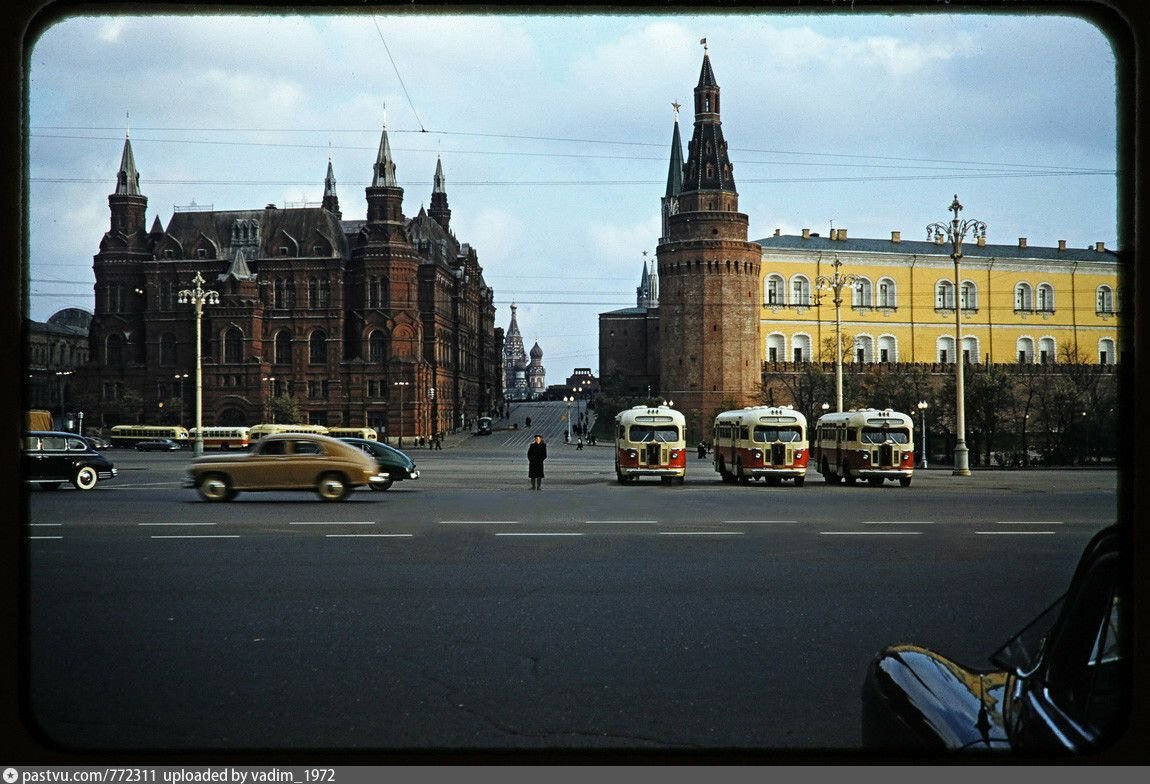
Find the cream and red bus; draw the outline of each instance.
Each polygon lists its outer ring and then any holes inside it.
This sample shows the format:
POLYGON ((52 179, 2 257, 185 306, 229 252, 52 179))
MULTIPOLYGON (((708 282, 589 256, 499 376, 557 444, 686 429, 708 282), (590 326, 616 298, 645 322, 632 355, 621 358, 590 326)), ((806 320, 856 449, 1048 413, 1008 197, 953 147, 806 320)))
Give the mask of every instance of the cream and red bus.
POLYGON ((724 482, 747 482, 762 479, 769 485, 778 485, 782 479, 792 480, 797 488, 804 484, 809 455, 806 418, 802 413, 789 406, 759 406, 721 412, 714 420, 712 447, 714 469, 719 473, 724 482))
POLYGON ((620 412, 615 418, 615 470, 619 483, 632 482, 643 476, 658 476, 666 484, 684 482, 686 469, 686 423, 683 414, 667 406, 654 406, 640 405, 620 412))
POLYGON ((368 427, 329 427, 327 430, 327 435, 337 438, 345 438, 349 437, 370 440, 378 440, 378 430, 368 427))
MULTIPOLYGON (((243 426, 208 426, 203 428, 203 448, 224 450, 233 449, 247 449, 250 444, 250 428, 243 426)), ((194 442, 197 437, 197 429, 194 427, 189 430, 189 439, 194 442)))
POLYGON ((284 423, 261 423, 249 427, 249 433, 250 441, 254 443, 266 435, 282 433, 302 433, 328 435, 329 431, 328 427, 321 425, 317 425, 296 423, 292 424, 284 423))
POLYGON ((825 414, 817 420, 812 439, 812 457, 827 483, 836 484, 843 480, 849 485, 863 478, 873 485, 880 485, 886 480, 897 480, 903 487, 911 485, 915 459, 915 449, 913 439, 913 421, 910 416, 890 409, 860 409, 825 414))
POLYGON ((186 448, 189 444, 189 431, 181 426, 147 425, 114 425, 110 431, 110 439, 115 447, 131 447, 140 441, 164 438, 173 440, 186 448))

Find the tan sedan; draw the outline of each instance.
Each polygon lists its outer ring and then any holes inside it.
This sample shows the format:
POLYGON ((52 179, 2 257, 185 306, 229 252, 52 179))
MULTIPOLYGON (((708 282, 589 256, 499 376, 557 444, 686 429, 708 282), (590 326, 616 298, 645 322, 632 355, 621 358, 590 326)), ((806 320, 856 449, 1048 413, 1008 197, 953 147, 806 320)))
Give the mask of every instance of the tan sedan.
POLYGON ((195 488, 203 500, 217 502, 232 500, 240 491, 314 490, 323 500, 341 501, 355 488, 385 481, 387 477, 380 474, 377 462, 357 448, 331 437, 311 434, 279 434, 266 436, 258 441, 249 452, 202 456, 194 459, 188 470, 187 486, 195 488))

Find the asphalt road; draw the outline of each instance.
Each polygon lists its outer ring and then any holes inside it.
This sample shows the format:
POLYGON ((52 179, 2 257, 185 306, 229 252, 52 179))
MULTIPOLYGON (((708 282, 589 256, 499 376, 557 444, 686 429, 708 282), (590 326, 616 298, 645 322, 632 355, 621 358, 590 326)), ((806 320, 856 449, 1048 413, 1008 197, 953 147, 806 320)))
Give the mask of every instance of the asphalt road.
POLYGON ((1082 546, 1096 530, 1116 519, 1116 474, 1107 471, 987 472, 960 479, 943 470, 919 471, 911 487, 828 486, 812 471, 804 488, 723 485, 706 461, 691 457, 685 485, 616 484, 609 448, 563 445, 561 405, 532 409, 533 425, 484 437, 452 436, 442 451, 411 449, 423 475, 383 493, 357 492, 341 504, 324 503, 310 493, 241 494, 232 504, 207 504, 179 484, 189 455, 111 451, 121 476, 93 491, 30 492, 27 497, 28 709, 47 744, 89 750, 532 750, 733 751, 854 749, 859 745, 860 690, 865 663, 884 644, 915 641, 975 665, 1064 591, 1082 546), (543 491, 531 491, 526 476, 526 440, 543 430, 552 447, 543 491))

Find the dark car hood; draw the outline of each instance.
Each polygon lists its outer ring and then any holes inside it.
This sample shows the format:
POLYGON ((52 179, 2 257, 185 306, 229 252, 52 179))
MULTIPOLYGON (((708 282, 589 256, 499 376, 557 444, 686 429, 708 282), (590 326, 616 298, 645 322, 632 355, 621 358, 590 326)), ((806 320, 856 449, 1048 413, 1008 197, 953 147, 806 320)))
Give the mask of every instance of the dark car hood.
POLYGON ((894 748, 914 746, 969 751, 1008 750, 1010 746, 1003 723, 1003 702, 1010 679, 1006 672, 972 670, 928 649, 912 645, 898 645, 884 649, 870 664, 864 689, 864 733, 869 744, 894 748))

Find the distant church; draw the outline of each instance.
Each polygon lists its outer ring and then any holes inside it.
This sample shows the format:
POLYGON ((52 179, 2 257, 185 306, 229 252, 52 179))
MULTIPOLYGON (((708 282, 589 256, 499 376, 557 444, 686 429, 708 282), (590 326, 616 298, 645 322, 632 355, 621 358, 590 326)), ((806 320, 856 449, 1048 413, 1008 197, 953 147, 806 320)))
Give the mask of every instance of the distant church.
POLYGON ((511 321, 504 341, 503 356, 504 378, 504 400, 522 401, 540 398, 546 389, 545 372, 542 362, 543 352, 537 341, 529 352, 525 352, 523 338, 517 321, 517 305, 511 304, 511 321))

